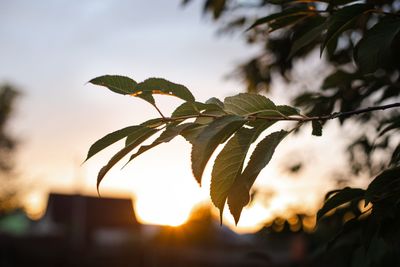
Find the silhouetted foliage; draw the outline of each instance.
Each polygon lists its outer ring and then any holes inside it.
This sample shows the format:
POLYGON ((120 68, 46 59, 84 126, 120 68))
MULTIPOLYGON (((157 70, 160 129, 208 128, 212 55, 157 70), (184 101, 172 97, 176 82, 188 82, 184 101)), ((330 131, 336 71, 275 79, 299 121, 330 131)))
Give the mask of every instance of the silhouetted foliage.
POLYGON ((0 176, 2 185, 0 191, 0 214, 6 212, 20 206, 18 192, 20 191, 19 184, 16 183, 16 177, 13 158, 16 148, 17 142, 13 136, 9 133, 8 124, 9 120, 11 117, 15 107, 15 100, 19 94, 16 89, 9 85, 1 85, 0 88, 0 176))
MULTIPOLYGON (((321 83, 305 91, 302 87, 294 94, 293 101, 294 105, 303 109, 307 115, 322 115, 334 112, 344 112, 372 105, 378 105, 399 100, 400 90, 400 0, 370 1, 293 1, 289 0, 261 1, 208 0, 204 2, 205 12, 213 12, 213 18, 224 23, 223 29, 236 30, 251 28, 247 33, 248 42, 263 48, 263 52, 239 67, 240 72, 247 84, 247 90, 251 92, 269 91, 274 77, 282 76, 288 84, 298 83, 292 74, 300 61, 311 57, 315 50, 320 50, 321 58, 321 67, 329 70, 321 83), (233 23, 240 17, 241 24, 233 23)), ((364 113, 359 116, 339 117, 341 124, 348 120, 360 129, 360 134, 348 147, 351 170, 354 174, 366 173, 376 177, 366 190, 360 189, 346 188, 328 193, 326 203, 319 212, 319 218, 328 211, 345 204, 352 208, 351 219, 346 219, 344 226, 334 241, 341 240, 341 248, 347 247, 347 253, 342 249, 345 260, 340 266, 397 266, 399 262, 398 252, 400 247, 398 225, 400 188, 396 185, 400 175, 399 171, 400 149, 398 130, 400 125, 398 108, 383 115, 379 113, 364 113), (368 209, 360 207, 360 203, 371 204, 368 209)), ((322 75, 322 71, 314 76, 322 75)))
MULTIPOLYGON (((343 112, 373 105, 380 105, 398 99, 400 92, 400 53, 396 48, 400 46, 400 16, 399 12, 400 0, 378 1, 295 1, 289 0, 267 1, 205 0, 204 5, 204 13, 212 13, 212 17, 220 23, 222 31, 236 31, 242 34, 248 28, 244 36, 249 44, 258 46, 263 49, 261 53, 249 59, 238 67, 238 72, 247 85, 247 92, 268 92, 275 78, 281 77, 288 83, 287 90, 292 90, 284 94, 293 96, 292 101, 293 105, 302 109, 306 115, 318 116, 338 112, 343 112), (319 49, 321 56, 318 73, 314 73, 316 80, 320 80, 322 74, 327 73, 320 84, 313 84, 313 88, 296 87, 301 81, 293 75, 303 60, 312 58, 319 49)), ((349 119, 351 124, 357 121, 361 136, 349 146, 351 170, 356 174, 368 172, 372 176, 383 170, 387 165, 388 159, 374 161, 382 152, 395 155, 391 161, 395 161, 400 149, 392 135, 385 135, 386 131, 381 131, 389 123, 398 121, 398 112, 394 111, 383 116, 378 113, 367 113, 357 116, 338 118, 342 123, 349 119)), ((182 2, 188 4, 191 0, 182 2)), ((390 130, 396 129, 394 125, 390 130)))

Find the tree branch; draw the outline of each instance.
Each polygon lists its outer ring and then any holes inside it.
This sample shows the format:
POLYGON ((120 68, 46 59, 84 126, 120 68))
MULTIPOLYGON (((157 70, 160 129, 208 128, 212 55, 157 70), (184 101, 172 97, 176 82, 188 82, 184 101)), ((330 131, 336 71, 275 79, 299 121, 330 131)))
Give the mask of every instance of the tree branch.
MULTIPOLYGON (((351 111, 340 112, 336 112, 328 115, 318 116, 309 117, 301 115, 291 116, 293 117, 287 116, 261 116, 253 115, 247 116, 247 119, 252 120, 260 119, 264 120, 275 121, 295 121, 299 122, 320 121, 325 121, 342 117, 346 117, 374 111, 379 110, 383 110, 398 107, 400 107, 400 103, 392 103, 392 104, 377 106, 370 107, 351 111)), ((162 116, 164 121, 173 121, 184 120, 194 118, 203 118, 201 117, 218 118, 224 115, 207 114, 201 113, 202 114, 174 117, 166 117, 162 116)))
POLYGON ((398 107, 400 107, 400 103, 393 103, 391 104, 379 106, 375 106, 357 110, 341 112, 331 113, 333 114, 317 117, 310 117, 309 120, 329 120, 334 119, 340 117, 344 117, 366 113, 378 110, 383 110, 398 107))

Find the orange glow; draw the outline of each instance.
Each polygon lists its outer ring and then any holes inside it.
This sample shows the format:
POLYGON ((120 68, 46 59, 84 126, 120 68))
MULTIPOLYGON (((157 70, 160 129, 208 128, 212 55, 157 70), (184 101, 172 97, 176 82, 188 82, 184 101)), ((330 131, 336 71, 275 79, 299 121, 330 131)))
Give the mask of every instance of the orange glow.
POLYGON ((136 200, 135 203, 135 210, 139 221, 143 223, 168 225, 173 226, 177 226, 186 222, 193 207, 194 206, 202 201, 207 197, 207 193, 201 188, 197 184, 193 178, 188 175, 177 176, 175 175, 167 175, 164 172, 164 175, 161 174, 153 176, 154 178, 141 179, 134 191, 136 200))
POLYGON ((33 220, 37 220, 41 218, 44 215, 46 203, 46 197, 40 194, 36 193, 27 196, 25 201, 26 205, 25 210, 28 217, 33 220))
POLYGON ((132 96, 134 97, 142 94, 144 92, 140 91, 138 91, 129 95, 132 96))
MULTIPOLYGON (((163 225, 178 226, 186 222, 194 206, 205 201, 210 204, 209 188, 212 163, 207 166, 201 188, 193 177, 190 166, 190 146, 182 138, 155 148, 140 156, 132 163, 122 170, 123 162, 112 169, 100 186, 101 195, 105 197, 133 197, 137 219, 142 223, 163 225)), ((314 210, 314 197, 306 191, 300 190, 295 191, 286 189, 282 186, 286 183, 280 179, 270 180, 275 182, 267 186, 277 191, 269 203, 263 203, 263 198, 257 199, 248 207, 244 208, 238 225, 236 226, 230 213, 229 208, 225 207, 223 222, 236 232, 243 233, 256 232, 276 216, 290 216, 288 209, 298 208, 298 204, 301 203, 301 207, 310 210, 314 210)), ((77 175, 66 170, 62 185, 58 180, 57 184, 49 185, 49 191, 97 196, 95 184, 98 170, 109 158, 113 151, 108 151, 100 155, 84 165, 80 170, 81 174, 77 175)), ((47 192, 39 192, 27 198, 26 207, 28 213, 33 219, 41 216, 46 208, 47 192)), ((218 213, 217 208, 212 208, 217 218, 218 213)), ((312 227, 312 223, 306 225, 312 227)))
POLYGON ((191 209, 191 205, 180 205, 184 203, 173 200, 175 199, 163 201, 162 203, 153 202, 140 199, 136 203, 136 213, 139 221, 143 223, 154 224, 166 225, 173 226, 178 226, 184 224, 187 220, 189 216, 191 209))
POLYGON ((228 226, 235 231, 240 233, 244 233, 255 232, 259 230, 264 225, 266 221, 271 219, 272 217, 271 211, 259 203, 255 203, 255 204, 249 207, 245 207, 242 212, 241 217, 237 226, 235 226, 234 219, 230 214, 228 209, 226 207, 224 214, 224 221, 227 222, 228 226))

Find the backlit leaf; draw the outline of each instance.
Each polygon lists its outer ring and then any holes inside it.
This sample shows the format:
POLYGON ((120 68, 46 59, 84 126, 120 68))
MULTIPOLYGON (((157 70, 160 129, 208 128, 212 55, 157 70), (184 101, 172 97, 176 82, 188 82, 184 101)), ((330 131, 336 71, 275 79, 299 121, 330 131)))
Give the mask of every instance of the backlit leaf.
POLYGON ((207 126, 207 124, 204 124, 194 123, 194 126, 190 128, 186 129, 181 132, 181 134, 186 140, 192 144, 194 143, 196 139, 199 135, 207 126))
POLYGON ((136 81, 135 81, 128 77, 116 75, 105 75, 93 79, 88 82, 97 85, 104 86, 116 93, 127 95, 136 96, 141 98, 148 102, 153 104, 155 103, 154 99, 150 93, 138 90, 136 81))
POLYGON ((264 96, 255 94, 245 93, 241 93, 231 97, 226 97, 224 101, 225 110, 230 113, 238 115, 245 116, 269 110, 276 110, 277 108, 273 102, 264 96))
POLYGON ((128 161, 125 165, 126 165, 135 158, 140 155, 154 147, 160 144, 168 142, 175 138, 175 137, 179 135, 185 130, 193 128, 197 126, 197 124, 193 123, 186 123, 175 126, 176 125, 174 125, 167 127, 154 142, 149 145, 141 146, 137 152, 130 157, 128 161))
POLYGON ((214 104, 206 104, 199 102, 185 102, 179 106, 175 109, 171 116, 173 118, 184 116, 194 116, 199 115, 202 111, 206 110, 210 111, 211 110, 221 110, 221 109, 218 105, 214 104))
POLYGON ((124 128, 109 134, 108 134, 94 143, 90 148, 88 152, 87 156, 85 160, 86 161, 93 156, 102 150, 116 142, 141 129, 146 128, 143 126, 131 126, 124 128))
MULTIPOLYGON (((150 78, 136 85, 136 90, 139 92, 155 94, 163 94, 177 97, 187 101, 191 102, 195 101, 195 99, 191 92, 183 85, 174 83, 162 78, 150 78)), ((140 93, 138 96, 140 97, 140 93)))
POLYGON ((185 116, 194 116, 199 114, 202 109, 203 111, 205 104, 198 102, 185 102, 176 108, 173 112, 171 116, 173 118, 185 116))
POLYGON ((213 97, 209 99, 204 103, 208 104, 212 104, 217 105, 220 109, 224 109, 224 105, 222 101, 215 97, 213 97))
POLYGON ((106 75, 98 77, 97 77, 89 81, 91 83, 97 85, 104 86, 111 90, 112 91, 117 93, 126 95, 126 94, 130 95, 136 92, 136 88, 137 82, 132 79, 128 77, 116 75, 106 75))
POLYGON ((288 132, 283 130, 272 133, 259 142, 254 150, 246 167, 240 176, 238 176, 231 188, 228 197, 228 204, 230 211, 234 218, 236 223, 239 221, 241 212, 243 207, 247 205, 250 198, 249 196, 249 192, 257 177, 261 171, 268 164, 272 157, 278 144, 287 136, 288 132))
POLYGON ((166 123, 164 119, 162 118, 158 118, 154 119, 151 119, 140 124, 142 126, 144 126, 152 128, 156 128, 166 123))
POLYGON ((201 178, 205 167, 209 159, 214 151, 221 142, 221 141, 225 140, 240 128, 246 121, 242 117, 233 115, 227 115, 216 119, 204 128, 192 143, 193 145, 191 154, 192 168, 193 173, 197 181, 201 184, 201 178))
POLYGON ((220 210, 221 218, 222 221, 222 214, 229 191, 237 176, 241 174, 244 161, 250 146, 257 138, 261 132, 274 123, 272 122, 264 122, 257 127, 251 129, 245 128, 239 129, 227 143, 218 155, 215 160, 211 176, 211 183, 210 192, 211 198, 215 206, 220 210))
POLYGON ((114 155, 104 167, 99 171, 97 179, 97 191, 101 182, 104 177, 112 167, 126 155, 143 142, 158 131, 158 129, 143 127, 128 136, 127 139, 126 146, 114 155))

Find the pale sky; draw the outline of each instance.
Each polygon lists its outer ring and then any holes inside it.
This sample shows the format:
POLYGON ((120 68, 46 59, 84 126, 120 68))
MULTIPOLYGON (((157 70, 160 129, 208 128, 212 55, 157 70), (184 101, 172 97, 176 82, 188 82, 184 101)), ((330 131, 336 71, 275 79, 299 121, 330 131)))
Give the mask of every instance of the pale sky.
MULTIPOLYGON (((182 9, 180 1, 150 0, 146 1, 130 0, 93 0, 85 1, 47 0, 39 1, 19 0, 14 1, 0 1, 0 82, 10 82, 23 91, 11 128, 21 141, 18 157, 18 168, 33 189, 28 201, 41 203, 49 191, 95 194, 96 173, 119 147, 115 146, 81 166, 88 149, 93 142, 108 133, 129 125, 134 125, 157 115, 150 106, 141 100, 114 94, 102 88, 86 84, 89 79, 106 74, 127 75, 139 82, 150 77, 162 77, 187 86, 201 102, 212 96, 222 98, 243 91, 244 87, 238 80, 224 78, 236 65, 257 52, 257 48, 247 46, 240 35, 216 37, 216 26, 209 18, 202 16, 200 5, 202 1, 198 1, 182 9)), ((190 199, 208 199, 207 181, 203 189, 199 189, 190 172, 190 147, 182 138, 139 157, 122 171, 117 166, 105 179, 101 187, 103 193, 134 194, 137 201, 136 209, 140 212, 158 213, 167 212, 172 205, 183 214, 188 213, 193 204, 190 199)), ((314 194, 310 188, 325 189, 329 187, 326 180, 321 182, 311 179, 282 178, 280 182, 267 180, 267 176, 279 172, 273 167, 279 160, 274 159, 269 170, 264 171, 259 179, 261 184, 271 186, 280 192, 288 192, 277 196, 282 199, 268 208, 258 203, 253 211, 267 218, 281 209, 283 198, 291 205, 299 201, 299 191, 311 198, 303 205, 312 205, 322 193, 314 194)), ((289 148, 300 147, 308 142, 329 145, 329 136, 318 139, 310 136, 299 144, 283 145, 282 151, 290 151, 289 148)), ((159 98, 161 109, 170 110, 180 102, 174 99, 159 98)), ((318 169, 324 169, 325 165, 321 159, 318 169)), ((338 149, 331 151, 332 155, 338 154, 338 149)))

